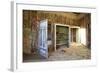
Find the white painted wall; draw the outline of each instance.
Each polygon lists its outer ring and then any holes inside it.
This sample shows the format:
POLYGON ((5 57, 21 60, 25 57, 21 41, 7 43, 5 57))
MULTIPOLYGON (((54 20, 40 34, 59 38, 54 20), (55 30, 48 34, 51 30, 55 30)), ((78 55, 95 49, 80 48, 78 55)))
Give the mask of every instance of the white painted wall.
POLYGON ((86 45, 86 29, 84 28, 80 28, 79 32, 80 36, 80 42, 85 45, 86 45))
POLYGON ((77 36, 76 39, 77 43, 80 43, 80 36, 79 32, 80 28, 77 28, 76 35, 77 36))

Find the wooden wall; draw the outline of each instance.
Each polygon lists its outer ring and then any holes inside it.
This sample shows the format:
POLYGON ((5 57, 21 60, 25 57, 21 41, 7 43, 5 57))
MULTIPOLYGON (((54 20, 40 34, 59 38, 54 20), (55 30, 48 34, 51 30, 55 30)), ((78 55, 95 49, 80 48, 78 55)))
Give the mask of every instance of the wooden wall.
POLYGON ((41 20, 44 19, 48 19, 49 23, 58 23, 63 24, 74 25, 78 25, 78 24, 77 20, 68 18, 67 16, 63 16, 58 14, 51 13, 39 12, 38 10, 37 14, 38 16, 41 20))
POLYGON ((38 11, 37 13, 37 11, 27 10, 23 10, 23 21, 24 27, 29 28, 31 28, 31 25, 32 19, 36 17, 36 16, 39 17, 40 20, 47 19, 48 19, 48 22, 51 23, 57 23, 70 25, 79 26, 79 20, 75 19, 72 19, 66 16, 63 16, 58 14, 46 12, 42 11, 38 11))

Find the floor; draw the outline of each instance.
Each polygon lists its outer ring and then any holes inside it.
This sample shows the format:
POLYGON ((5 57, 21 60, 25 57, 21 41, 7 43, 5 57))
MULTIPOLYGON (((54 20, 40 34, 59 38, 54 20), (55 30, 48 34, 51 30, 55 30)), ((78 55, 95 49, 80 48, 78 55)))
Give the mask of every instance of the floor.
POLYGON ((91 49, 89 49, 83 45, 81 44, 76 43, 72 43, 69 48, 65 47, 64 46, 59 48, 54 52, 50 53, 49 57, 47 58, 49 59, 45 59, 41 57, 38 55, 31 55, 33 54, 29 55, 25 55, 23 56, 24 58, 24 62, 34 62, 47 61, 58 61, 71 60, 80 60, 91 59, 91 49))
POLYGON ((89 59, 91 58, 91 50, 84 46, 85 45, 80 44, 72 43, 69 48, 64 47, 60 48, 55 52, 51 53, 51 54, 48 59, 48 60, 52 61, 63 60, 76 60, 89 59))

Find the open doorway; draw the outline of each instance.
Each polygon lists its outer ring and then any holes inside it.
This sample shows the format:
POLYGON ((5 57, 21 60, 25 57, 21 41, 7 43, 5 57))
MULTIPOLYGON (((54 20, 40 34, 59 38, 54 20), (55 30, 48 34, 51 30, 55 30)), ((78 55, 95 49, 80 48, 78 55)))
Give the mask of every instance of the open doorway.
POLYGON ((69 26, 68 25, 60 24, 55 24, 55 50, 59 49, 57 48, 69 47, 69 26))
POLYGON ((79 31, 79 27, 71 27, 70 31, 71 33, 70 32, 71 36, 70 34, 71 40, 72 44, 73 42, 75 43, 79 43, 80 42, 79 31))

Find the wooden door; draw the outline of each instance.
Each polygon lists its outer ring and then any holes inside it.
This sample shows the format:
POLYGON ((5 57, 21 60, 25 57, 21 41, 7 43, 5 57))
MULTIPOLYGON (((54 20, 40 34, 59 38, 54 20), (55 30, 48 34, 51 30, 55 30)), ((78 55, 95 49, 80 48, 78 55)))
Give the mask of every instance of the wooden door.
POLYGON ((47 58, 48 58, 48 48, 47 44, 48 46, 47 39, 47 20, 44 20, 40 21, 39 36, 38 43, 39 41, 38 47, 39 53, 42 57, 47 58))

